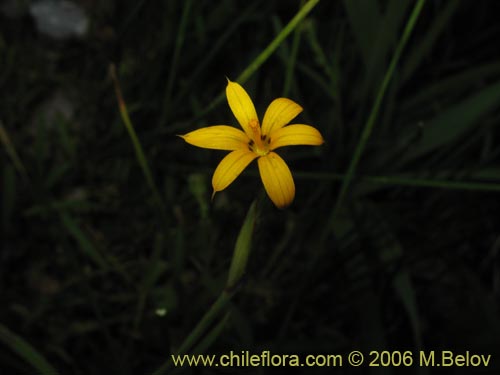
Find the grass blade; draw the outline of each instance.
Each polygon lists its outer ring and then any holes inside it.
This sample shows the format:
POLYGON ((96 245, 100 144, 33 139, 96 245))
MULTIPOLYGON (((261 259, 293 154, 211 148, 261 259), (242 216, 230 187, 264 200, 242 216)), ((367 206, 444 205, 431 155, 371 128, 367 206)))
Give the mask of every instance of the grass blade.
POLYGON ((403 162, 412 160, 440 147, 444 146, 455 140, 469 130, 476 124, 480 117, 492 110, 499 107, 500 99, 500 82, 496 82, 488 87, 462 101, 448 109, 441 112, 433 119, 424 125, 422 136, 417 144, 406 153, 401 160, 403 162))
MULTIPOLYGON (((215 301, 189 335, 183 342, 176 354, 185 354, 202 336, 220 313, 227 305, 230 301, 232 294, 225 290, 221 293, 216 301, 215 301)), ((152 374, 155 375, 161 375, 166 373, 172 366, 172 362, 170 358, 152 374)))
POLYGON ((177 70, 179 59, 181 49, 184 43, 186 27, 187 25, 189 13, 192 5, 193 0, 186 0, 184 4, 179 27, 176 36, 175 45, 168 77, 166 90, 164 98, 164 108, 163 117, 160 122, 161 126, 165 125, 171 106, 171 99, 174 80, 177 74, 177 70))
POLYGON ((111 63, 110 69, 110 73, 114 83, 116 95, 118 101, 120 113, 124 124, 132 142, 135 151, 136 157, 146 179, 147 183, 152 191, 155 200, 159 208, 164 221, 167 222, 166 217, 166 208, 160 193, 154 181, 152 173, 142 147, 129 116, 127 108, 123 98, 116 72, 115 66, 111 63))
POLYGON ((371 134, 383 100, 384 96, 403 50, 408 40, 415 25, 421 10, 426 0, 419 0, 415 6, 411 14, 402 36, 395 51, 392 59, 379 90, 374 104, 355 151, 350 163, 346 174, 346 178, 343 182, 340 191, 335 207, 329 220, 330 225, 332 225, 340 207, 342 205, 354 175, 356 169, 369 138, 371 134))
MULTIPOLYGON (((314 8, 318 4, 320 0, 309 0, 298 12, 281 31, 261 53, 257 56, 237 78, 236 81, 241 84, 245 83, 254 72, 268 59, 287 37, 314 8)), ((218 105, 224 98, 224 92, 223 92, 215 99, 201 112, 200 116, 208 112, 218 105)))
POLYGON ((83 253, 98 265, 102 269, 107 269, 107 263, 105 259, 82 231, 79 227, 75 220, 74 220, 66 213, 61 213, 61 219, 64 226, 73 237, 74 237, 83 253))
POLYGON ((0 143, 2 143, 7 153, 11 159, 14 166, 23 178, 27 181, 28 179, 28 175, 25 167, 18 155, 14 146, 8 134, 1 121, 0 122, 0 143))
POLYGON ((44 356, 40 353, 30 344, 20 336, 16 334, 0 323, 0 340, 13 351, 21 357, 35 369, 37 374, 44 375, 59 375, 58 371, 48 362, 44 356))
POLYGON ((238 284, 245 271, 251 247, 255 224, 257 219, 258 213, 257 206, 258 204, 256 199, 250 207, 237 239, 229 271, 228 281, 225 288, 232 289, 238 284))
POLYGON ((379 24, 382 17, 378 5, 378 1, 345 0, 344 5, 346 9, 350 24, 355 35, 356 40, 366 68, 372 59, 374 43, 375 38, 379 29, 379 24))

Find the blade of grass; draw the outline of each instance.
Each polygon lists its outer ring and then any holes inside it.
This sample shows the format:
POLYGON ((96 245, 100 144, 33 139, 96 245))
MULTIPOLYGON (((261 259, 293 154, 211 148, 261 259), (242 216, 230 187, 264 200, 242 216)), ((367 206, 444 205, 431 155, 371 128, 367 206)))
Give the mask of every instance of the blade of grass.
MULTIPOLYGON (((307 30, 306 34, 309 45, 314 55, 315 62, 329 79, 329 83, 331 86, 328 90, 329 93, 336 101, 339 95, 339 91, 334 90, 338 88, 338 76, 334 70, 334 62, 330 60, 327 56, 326 52, 319 42, 316 30, 316 26, 314 23, 310 23, 306 29, 307 30)), ((340 47, 341 41, 339 37, 337 37, 335 45, 338 49, 340 47)), ((327 84, 323 78, 319 80, 325 85, 327 84)), ((317 75, 318 73, 314 71, 312 73, 317 75)), ((304 65, 304 68, 309 69, 306 65, 304 65)))
POLYGON ((332 88, 330 82, 326 81, 323 76, 316 71, 317 70, 312 69, 308 66, 298 61, 297 64, 297 68, 312 81, 313 81, 317 88, 321 90, 323 94, 334 102, 338 101, 339 93, 336 88, 332 88))
POLYGON ((422 35, 423 38, 416 48, 413 49, 406 60, 406 64, 402 69, 401 82, 404 82, 411 77, 413 73, 422 62, 426 58, 429 56, 429 52, 442 32, 444 31, 446 26, 449 26, 449 20, 453 14, 454 14, 461 2, 460 0, 450 0, 452 1, 443 2, 444 10, 439 13, 436 17, 433 17, 433 21, 426 33, 422 35))
MULTIPOLYGON (((282 95, 284 97, 288 97, 291 87, 293 79, 295 69, 295 65, 297 58, 299 48, 302 30, 301 23, 299 23, 293 34, 291 50, 286 60, 286 66, 284 84, 282 95)), ((301 6, 303 4, 303 0, 302 2, 301 6)))
POLYGON ((127 108, 123 98, 116 72, 116 68, 114 64, 110 64, 110 74, 114 84, 116 96, 119 106, 120 114, 132 142, 136 156, 138 162, 146 179, 146 181, 152 192, 154 199, 160 210, 160 214, 165 223, 167 223, 166 210, 165 204, 154 181, 152 173, 142 147, 129 116, 127 108))
POLYGON ((385 217, 385 206, 374 204, 366 202, 359 205, 359 214, 362 218, 364 235, 367 236, 369 242, 378 255, 384 269, 387 274, 392 274, 391 281, 392 287, 399 298, 408 315, 408 319, 411 324, 414 336, 415 349, 418 350, 422 349, 421 325, 416 296, 408 267, 402 263, 404 256, 404 248, 396 234, 394 229, 385 217))
POLYGON ((428 180, 430 179, 421 179, 408 177, 402 177, 374 176, 365 179, 380 184, 420 187, 439 188, 454 190, 460 190, 492 192, 496 192, 500 191, 500 184, 463 181, 440 180, 436 179, 428 180))
MULTIPOLYGON (((379 185, 394 186, 405 186, 458 190, 493 192, 500 191, 500 173, 495 169, 483 169, 468 177, 476 179, 479 181, 473 181, 458 179, 453 180, 440 178, 422 178, 414 177, 409 174, 405 175, 380 176, 366 175, 358 175, 360 181, 368 182, 379 185), (494 181, 492 182, 482 182, 482 180, 494 181), (498 179, 499 183, 495 183, 498 179)), ((345 174, 337 173, 331 173, 294 171, 293 176, 298 179, 320 181, 336 181, 343 182, 347 178, 345 174)), ((208 175, 212 175, 214 169, 210 168, 195 169, 191 166, 186 166, 181 169, 191 172, 203 173, 208 175)), ((259 177, 258 171, 246 171, 249 176, 259 177)), ((437 172, 434 174, 438 175, 441 173, 437 172)), ((450 175, 448 172, 442 174, 450 175)))
POLYGON ((150 292, 159 279, 168 268, 167 264, 161 260, 163 249, 163 238, 161 235, 157 235, 154 245, 152 254, 144 271, 141 283, 138 289, 138 297, 133 327, 134 332, 138 331, 142 320, 147 298, 150 292))
MULTIPOLYGON (((219 295, 219 296, 195 327, 182 343, 176 354, 179 355, 187 353, 201 338, 201 343, 205 342, 210 335, 207 331, 215 320, 230 301, 235 292, 245 270, 252 241, 255 223, 258 215, 258 207, 263 197, 261 193, 251 205, 246 216, 237 239, 234 250, 230 268, 228 274, 228 278, 225 289, 219 295)), ((155 371, 153 375, 162 375, 172 367, 172 357, 159 368, 155 371)))
POLYGON ((56 121, 55 127, 54 127, 58 134, 60 147, 64 149, 65 153, 69 156, 69 159, 74 159, 77 152, 75 139, 72 135, 70 129, 70 122, 62 116, 57 116, 56 121))
POLYGON ((117 36, 118 39, 122 41, 124 33, 130 30, 130 27, 133 21, 138 15, 145 4, 148 0, 139 0, 135 2, 134 6, 123 23, 123 25, 117 36))
POLYGON ((416 4, 410 16, 402 35, 380 87, 374 104, 355 150, 347 171, 346 176, 341 186, 339 195, 336 204, 328 221, 330 226, 333 226, 336 217, 350 187, 355 171, 374 127, 384 96, 395 70, 397 64, 404 48, 411 34, 424 4, 426 0, 419 0, 416 4))
MULTIPOLYGON (((419 178, 408 175, 377 176, 369 175, 359 175, 358 178, 363 182, 368 182, 380 185, 393 186, 404 186, 430 188, 440 188, 454 190, 494 192, 500 191, 500 183, 482 182, 475 181, 442 179, 435 178, 431 179, 419 178)), ((346 174, 313 172, 293 171, 294 178, 301 179, 321 181, 338 181, 343 182, 347 179, 346 174)), ((483 170, 483 175, 480 170, 477 174, 473 174, 473 178, 488 180, 495 180, 496 176, 500 176, 500 172, 496 170, 483 170)), ((197 169, 197 173, 204 173, 211 176, 213 169, 207 168, 205 169, 197 169)), ((259 177, 258 172, 253 171, 244 172, 250 176, 259 177)), ((186 170, 193 171, 192 168, 186 168, 186 170)), ((436 172, 437 176, 440 173, 436 172)))
POLYGON ((229 289, 233 289, 239 282, 245 271, 251 247, 254 230, 258 214, 258 202, 259 198, 257 198, 250 207, 244 222, 237 239, 230 267, 226 288, 229 289))
POLYGON ((298 12, 275 38, 250 64, 236 79, 239 83, 243 83, 247 81, 250 76, 264 63, 281 44, 289 34, 297 28, 300 23, 314 8, 318 4, 320 0, 309 0, 298 12))
POLYGON ((205 352, 215 341, 220 335, 228 322, 231 315, 231 311, 228 311, 220 321, 220 322, 216 324, 214 328, 207 334, 193 350, 193 354, 201 354, 205 352))
MULTIPOLYGON (((440 188, 452 190, 482 191, 487 192, 496 192, 500 191, 500 183, 489 183, 472 181, 441 179, 427 179, 401 175, 395 176, 361 176, 359 178, 361 182, 368 182, 380 185, 391 186, 405 186, 431 188, 440 188)), ((306 179, 329 181, 344 181, 348 178, 344 174, 325 173, 294 172, 294 177, 306 179)))
POLYGON ((256 1, 250 3, 248 7, 243 11, 239 15, 225 30, 218 40, 214 42, 210 49, 204 57, 199 63, 196 68, 189 76, 181 88, 179 93, 172 98, 173 102, 172 107, 178 107, 182 101, 186 100, 186 94, 192 91, 194 83, 200 74, 204 72, 209 64, 218 54, 223 47, 227 44, 230 37, 237 29, 250 15, 262 1, 256 1))
POLYGON ((107 263, 103 256, 91 242, 88 238, 82 231, 79 227, 75 220, 69 216, 69 214, 63 212, 59 215, 64 226, 68 231, 74 238, 78 244, 83 253, 98 265, 103 270, 108 268, 107 263))
POLYGON ((374 39, 380 29, 379 27, 381 16, 377 1, 370 1, 366 2, 362 0, 344 0, 344 4, 350 24, 354 33, 358 45, 366 68, 368 67, 372 58, 374 43, 374 39))
MULTIPOLYGON (((205 336, 200 342, 192 351, 192 355, 199 355, 205 353, 206 351, 215 341, 221 334, 223 330, 226 326, 228 322, 232 312, 227 312, 224 316, 205 336)), ((171 373, 172 375, 184 372, 183 367, 179 367, 172 370, 171 373)))
POLYGON ((10 330, 2 324, 0 324, 0 339, 4 344, 21 357, 37 371, 37 374, 44 375, 56 375, 60 373, 47 361, 47 359, 40 353, 30 344, 20 336, 10 330))
MULTIPOLYGON (((297 13, 281 31, 271 42, 247 67, 235 80, 241 84, 245 83, 254 72, 267 60, 286 38, 314 8, 318 4, 320 0, 309 0, 297 13)), ((199 117, 201 117, 210 111, 223 101, 225 94, 224 90, 220 95, 215 98, 205 109, 201 111, 199 117)))
POLYGON ((393 47, 396 41, 397 35, 406 14, 406 9, 411 3, 409 2, 394 0, 389 1, 384 14, 377 8, 377 1, 370 6, 364 1, 354 0, 356 1, 345 1, 345 5, 348 11, 350 18, 351 25, 355 32, 358 43, 361 42, 362 46, 361 50, 364 55, 365 73, 363 77, 362 90, 359 91, 360 98, 365 98, 369 95, 371 96, 379 83, 379 78, 382 77, 388 53, 393 47))
POLYGON ((494 61, 479 65, 432 83, 431 85, 417 92, 406 100, 399 103, 401 113, 410 113, 416 111, 421 111, 421 108, 431 101, 439 101, 441 98, 449 96, 450 92, 456 92, 475 85, 479 82, 489 82, 500 74, 500 61, 494 61))
POLYGON ((168 76, 166 89, 164 97, 163 115, 160 121, 160 126, 164 126, 167 120, 170 111, 171 105, 171 99, 173 86, 175 78, 177 75, 177 70, 180 53, 182 47, 184 43, 186 27, 187 27, 189 13, 192 5, 193 0, 186 0, 184 4, 179 26, 176 35, 174 50, 168 76))
POLYGON ((12 224, 12 219, 15 212, 17 194, 16 193, 16 175, 14 167, 9 164, 3 168, 2 177, 2 195, 1 193, 2 211, 1 213, 2 217, 2 225, 5 232, 8 232, 12 224))
POLYGON ((4 146, 7 153, 11 159, 14 166, 18 172, 26 182, 29 180, 27 172, 25 167, 18 155, 14 146, 8 134, 1 121, 0 122, 0 141, 4 146))
MULTIPOLYGON (((188 336, 183 342, 176 354, 179 355, 184 354, 199 340, 216 318, 227 305, 230 301, 234 292, 235 291, 230 291, 224 290, 219 296, 188 336)), ((166 373, 172 366, 172 359, 170 358, 152 374, 155 375, 161 375, 166 373)))
POLYGON ((60 213, 60 218, 64 226, 76 241, 82 253, 99 266, 102 271, 108 271, 112 270, 119 274, 126 283, 133 286, 134 282, 124 268, 122 263, 114 257, 110 256, 105 258, 100 250, 92 242, 80 227, 77 221, 72 218, 69 213, 59 209, 60 213))
POLYGON ((443 147, 464 134, 474 126, 483 115, 499 107, 500 97, 500 82, 496 82, 471 96, 447 109, 442 111, 434 118, 425 124, 419 142, 400 158, 399 163, 404 163, 410 161, 438 148, 443 147))

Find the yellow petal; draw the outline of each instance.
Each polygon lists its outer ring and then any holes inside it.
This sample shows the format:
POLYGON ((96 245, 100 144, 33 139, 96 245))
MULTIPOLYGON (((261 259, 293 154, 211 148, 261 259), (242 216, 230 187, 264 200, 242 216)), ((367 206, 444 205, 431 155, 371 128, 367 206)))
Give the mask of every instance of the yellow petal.
POLYGON ((265 113, 264 118, 262 124, 262 134, 267 135, 280 128, 286 125, 293 119, 302 111, 302 107, 293 101, 289 99, 283 98, 277 98, 270 104, 265 113))
POLYGON ((213 195, 217 192, 223 190, 233 182, 241 173, 258 155, 248 149, 242 149, 233 151, 223 158, 217 167, 212 178, 213 195))
POLYGON ((290 204, 293 201, 295 193, 295 188, 292 175, 285 161, 277 154, 272 151, 265 156, 258 158, 258 164, 260 173, 263 184, 268 195, 275 205, 279 208, 284 208, 290 204))
POLYGON ((244 148, 248 150, 248 143, 250 140, 245 133, 238 129, 227 125, 217 125, 215 126, 205 127, 180 136, 182 138, 188 143, 195 146, 204 148, 222 150, 229 150, 231 151, 244 148))
POLYGON ((311 126, 300 124, 295 124, 286 126, 275 131, 270 136, 271 140, 269 148, 273 150, 279 147, 294 145, 320 145, 324 143, 324 139, 318 130, 311 126))
POLYGON ((252 137, 253 133, 249 125, 251 120, 258 121, 258 117, 253 102, 245 90, 239 84, 228 79, 228 84, 226 88, 226 94, 228 103, 234 115, 248 137, 252 137))

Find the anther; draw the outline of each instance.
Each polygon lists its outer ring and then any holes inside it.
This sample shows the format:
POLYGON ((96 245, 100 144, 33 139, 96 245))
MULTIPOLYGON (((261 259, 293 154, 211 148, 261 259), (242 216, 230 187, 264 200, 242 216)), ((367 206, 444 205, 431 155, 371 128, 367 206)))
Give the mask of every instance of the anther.
POLYGON ((260 133, 260 128, 258 120, 254 119, 253 119, 249 121, 249 127, 254 131, 259 131, 260 133))
POLYGON ((253 141, 250 145, 253 151, 259 154, 266 154, 268 151, 268 145, 262 142, 266 140, 266 136, 262 134, 259 122, 257 119, 251 119, 248 124, 248 125, 254 135, 250 137, 253 141))

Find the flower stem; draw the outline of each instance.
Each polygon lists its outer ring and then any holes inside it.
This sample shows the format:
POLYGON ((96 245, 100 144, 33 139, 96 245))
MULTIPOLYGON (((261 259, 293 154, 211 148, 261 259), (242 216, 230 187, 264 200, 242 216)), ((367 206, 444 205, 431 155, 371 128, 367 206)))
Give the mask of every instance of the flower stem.
MULTIPOLYGON (((192 348, 195 343, 199 341, 202 336, 211 325, 214 320, 229 302, 235 291, 230 291, 224 290, 219 296, 188 336, 183 342, 175 355, 181 355, 186 354, 188 350, 192 348)), ((153 373, 153 375, 161 375, 166 373, 173 365, 172 356, 166 362, 153 373)))
MULTIPOLYGON (((222 327, 228 318, 227 314, 223 317, 217 325, 217 329, 209 331, 215 320, 226 307, 237 290, 237 286, 245 271, 251 246, 254 228, 258 212, 258 204, 262 199, 262 194, 254 200, 249 209, 237 239, 229 272, 228 280, 225 288, 195 327, 182 343, 174 356, 180 356, 192 351, 196 343, 201 342, 203 348, 208 346, 218 335, 222 331, 222 327)), ((173 366, 172 355, 166 362, 153 373, 153 375, 163 375, 173 366)))

